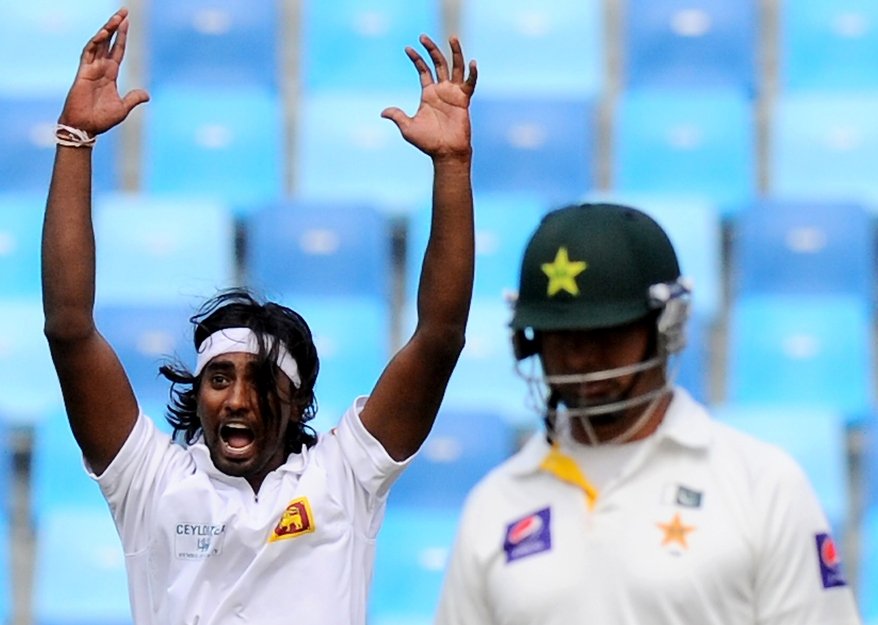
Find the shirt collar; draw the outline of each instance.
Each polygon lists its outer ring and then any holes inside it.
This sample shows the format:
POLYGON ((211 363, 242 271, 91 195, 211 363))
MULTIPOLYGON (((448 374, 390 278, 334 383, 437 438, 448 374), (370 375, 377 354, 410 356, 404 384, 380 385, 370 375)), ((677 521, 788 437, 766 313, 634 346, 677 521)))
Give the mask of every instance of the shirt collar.
MULTIPOLYGON (((675 387, 673 396, 662 422, 654 435, 662 442, 666 440, 683 447, 695 450, 707 447, 710 442, 710 418, 705 408, 693 399, 687 391, 680 387, 675 387)), ((539 470, 551 447, 546 438, 545 432, 537 431, 528 440, 517 454, 510 459, 508 468, 513 474, 522 475, 533 473, 539 470)))

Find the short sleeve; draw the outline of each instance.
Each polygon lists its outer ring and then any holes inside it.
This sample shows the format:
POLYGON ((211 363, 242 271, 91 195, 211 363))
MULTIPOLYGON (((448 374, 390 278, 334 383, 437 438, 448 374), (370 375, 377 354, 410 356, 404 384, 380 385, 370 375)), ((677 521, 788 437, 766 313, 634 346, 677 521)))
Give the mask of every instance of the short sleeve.
POLYGON ((776 477, 763 476, 757 487, 757 509, 764 511, 759 521, 763 527, 755 529, 761 537, 755 583, 757 596, 756 612, 758 625, 859 625, 860 621, 853 594, 845 579, 839 552, 832 537, 828 522, 814 491, 804 473, 794 461, 783 456, 776 477))
POLYGON ((144 548, 148 539, 148 515, 153 508, 155 499, 162 490, 170 474, 181 471, 191 473, 194 469, 193 461, 183 448, 173 442, 168 434, 161 432, 147 416, 140 413, 132 430, 119 452, 100 477, 89 471, 90 475, 97 481, 108 503, 120 534, 125 552, 130 554, 144 548))
POLYGON ((330 433, 337 438, 340 449, 349 464, 356 479, 365 491, 374 497, 383 498, 388 492, 393 483, 411 461, 411 457, 403 461, 395 461, 376 438, 370 434, 362 423, 359 415, 366 401, 366 397, 360 397, 348 408, 337 427, 330 433))

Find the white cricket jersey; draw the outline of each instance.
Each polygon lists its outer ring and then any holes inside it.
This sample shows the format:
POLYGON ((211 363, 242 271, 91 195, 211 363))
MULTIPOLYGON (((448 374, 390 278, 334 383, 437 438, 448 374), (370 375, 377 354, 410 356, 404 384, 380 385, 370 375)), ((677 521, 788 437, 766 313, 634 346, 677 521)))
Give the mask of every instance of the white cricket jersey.
POLYGON ((315 447, 290 455, 286 463, 265 478, 257 498, 245 478, 228 476, 215 469, 205 445, 198 443, 186 448, 175 443, 142 414, 121 451, 98 480, 111 509, 122 540, 135 625, 230 625, 240 623, 271 625, 298 623, 310 625, 360 625, 365 623, 367 595, 373 568, 375 540, 382 520, 389 487, 409 461, 395 462, 367 431, 358 417, 366 398, 359 398, 331 433, 321 434, 315 447))
POLYGON ((677 389, 659 431, 599 493, 571 461, 552 449, 542 433, 535 435, 515 456, 491 472, 469 495, 450 562, 436 620, 438 625, 856 625, 860 623, 852 593, 846 584, 827 520, 804 473, 786 453, 715 421, 683 389, 677 389))

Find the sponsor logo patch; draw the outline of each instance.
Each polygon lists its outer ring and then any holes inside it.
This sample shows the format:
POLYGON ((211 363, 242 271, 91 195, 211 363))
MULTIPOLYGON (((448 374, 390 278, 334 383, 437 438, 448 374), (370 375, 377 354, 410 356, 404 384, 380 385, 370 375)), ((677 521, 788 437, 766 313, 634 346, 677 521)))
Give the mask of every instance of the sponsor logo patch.
POLYGON ((507 563, 551 549, 550 508, 546 507, 508 525, 504 541, 504 548, 507 563))
POLYGON ((294 538, 301 535, 314 532, 316 528, 313 517, 307 497, 304 497, 291 501, 283 513, 280 520, 270 536, 267 542, 274 542, 287 539, 294 538))
POLYGON ((822 583, 824 589, 843 586, 847 585, 841 566, 841 557, 834 540, 828 533, 820 533, 816 535, 816 543, 822 583))
POLYGON ((175 527, 175 537, 174 542, 175 554, 178 559, 189 560, 200 560, 222 553, 225 531, 225 525, 203 524, 180 522, 175 527))
POLYGON ((694 508, 700 508, 702 504, 703 493, 699 491, 680 485, 677 489, 675 503, 683 507, 694 508))

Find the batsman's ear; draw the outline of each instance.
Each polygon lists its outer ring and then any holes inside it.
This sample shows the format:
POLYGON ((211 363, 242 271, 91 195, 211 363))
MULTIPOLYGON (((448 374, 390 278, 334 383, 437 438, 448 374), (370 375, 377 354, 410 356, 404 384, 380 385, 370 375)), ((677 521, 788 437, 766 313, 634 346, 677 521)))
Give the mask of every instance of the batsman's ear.
POLYGON ((520 361, 531 356, 536 355, 539 351, 539 337, 529 328, 524 330, 517 330, 513 331, 511 340, 512 340, 513 353, 516 359, 520 361))

